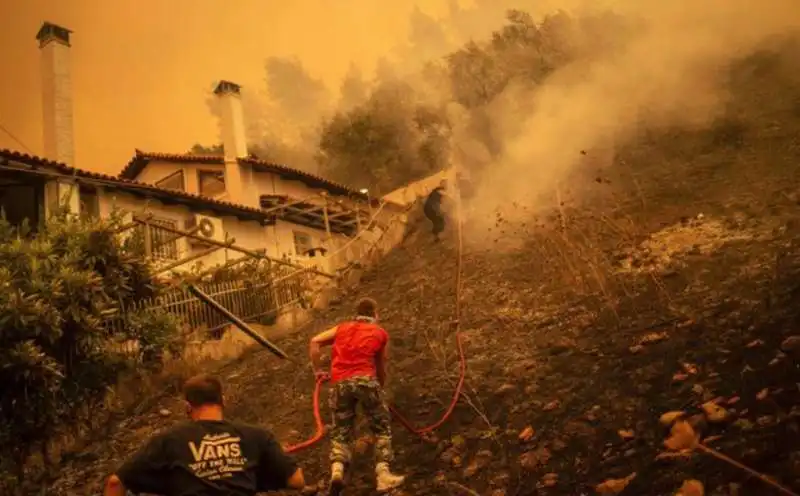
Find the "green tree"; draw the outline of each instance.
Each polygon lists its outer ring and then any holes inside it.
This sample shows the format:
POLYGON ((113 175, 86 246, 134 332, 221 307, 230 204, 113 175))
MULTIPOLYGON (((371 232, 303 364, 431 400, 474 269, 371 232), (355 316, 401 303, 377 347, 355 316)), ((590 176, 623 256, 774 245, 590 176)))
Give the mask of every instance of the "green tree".
POLYGON ((119 314, 124 301, 128 306, 157 294, 149 264, 139 256, 132 243, 120 241, 118 234, 120 221, 92 221, 61 214, 52 218, 34 235, 25 229, 19 230, 0 219, 0 375, 3 391, 0 401, 0 441, 7 455, 0 463, 0 471, 15 471, 20 478, 26 461, 37 448, 46 454, 47 442, 58 429, 80 420, 79 412, 100 408, 110 386, 115 384, 120 372, 135 367, 159 365, 161 351, 177 343, 178 324, 171 316, 159 312, 133 311, 119 314), (115 345, 130 339, 139 341, 142 346, 139 355, 122 354, 115 345), (122 319, 122 325, 109 327, 110 318, 122 319))
POLYGON ((442 109, 419 101, 415 92, 410 85, 397 81, 380 83, 367 101, 346 112, 340 112, 324 125, 321 134, 317 159, 323 173, 335 179, 360 188, 367 188, 378 194, 386 193, 408 182, 425 176, 444 167, 448 158, 449 125, 442 109))

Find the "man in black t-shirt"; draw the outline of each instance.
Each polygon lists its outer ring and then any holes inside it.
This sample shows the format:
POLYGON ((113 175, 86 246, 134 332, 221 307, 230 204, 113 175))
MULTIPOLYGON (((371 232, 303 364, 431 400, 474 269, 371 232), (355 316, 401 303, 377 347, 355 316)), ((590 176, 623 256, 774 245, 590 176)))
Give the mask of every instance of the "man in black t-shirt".
POLYGON ((257 493, 288 488, 302 489, 305 483, 302 471, 283 451, 271 433, 261 428, 223 419, 223 400, 221 382, 217 379, 207 375, 199 375, 188 380, 183 387, 190 420, 175 426, 153 437, 109 478, 105 487, 104 496, 125 496, 127 491, 168 496, 253 496, 257 493))

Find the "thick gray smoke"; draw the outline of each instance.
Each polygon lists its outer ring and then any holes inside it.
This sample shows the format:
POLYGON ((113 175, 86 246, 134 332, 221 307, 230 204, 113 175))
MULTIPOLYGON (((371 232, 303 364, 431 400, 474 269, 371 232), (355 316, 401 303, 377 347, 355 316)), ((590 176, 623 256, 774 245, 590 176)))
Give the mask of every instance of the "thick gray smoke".
MULTIPOLYGON (((705 126, 722 111, 727 98, 725 87, 726 67, 732 62, 751 53, 777 36, 800 27, 800 9, 794 0, 770 0, 757 4, 749 0, 659 1, 625 0, 613 2, 613 11, 627 21, 635 21, 635 30, 611 31, 603 35, 617 48, 606 53, 595 53, 557 71, 541 85, 533 88, 512 86, 491 104, 489 111, 492 132, 502 141, 502 156, 482 177, 478 200, 483 210, 491 210, 513 201, 533 206, 554 205, 553 192, 568 173, 581 165, 583 160, 580 150, 612 149, 635 138, 641 126, 705 126)), ((471 141, 468 132, 454 137, 456 147, 470 147, 471 141)), ((588 42, 575 39, 576 44, 588 42)))

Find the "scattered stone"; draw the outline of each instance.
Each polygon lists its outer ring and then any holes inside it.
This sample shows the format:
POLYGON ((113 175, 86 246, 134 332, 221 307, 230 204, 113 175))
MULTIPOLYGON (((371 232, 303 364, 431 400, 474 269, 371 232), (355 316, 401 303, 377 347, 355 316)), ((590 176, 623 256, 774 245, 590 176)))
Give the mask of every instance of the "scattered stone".
POLYGON ((634 354, 640 353, 640 352, 644 350, 644 346, 642 345, 634 345, 630 347, 629 346, 629 351, 634 354))
POLYGON ((629 440, 634 438, 635 436, 634 431, 630 430, 618 430, 618 435, 624 440, 629 440))
POLYGON ((167 417, 171 416, 171 411, 167 409, 161 409, 160 408, 159 413, 162 417, 167 417))
POLYGON ((515 391, 517 388, 515 385, 511 384, 503 384, 503 385, 499 387, 496 391, 497 396, 498 395, 504 395, 511 392, 515 391))
POLYGON ((800 335, 796 335, 786 338, 781 344, 781 350, 789 356, 796 360, 800 360, 800 335))
POLYGON ((598 494, 620 494, 630 483, 636 476, 637 472, 635 472, 622 479, 609 479, 596 486, 595 489, 598 494))
POLYGON ((670 437, 664 441, 664 444, 669 450, 674 451, 690 450, 695 448, 699 441, 698 435, 687 421, 678 421, 671 427, 670 437))
POLYGON ((753 348, 762 346, 764 343, 761 339, 757 339, 753 341, 752 341, 746 345, 746 348, 753 348))
POLYGON ((597 420, 600 413, 602 409, 599 405, 595 405, 585 414, 585 418, 591 422, 593 422, 597 420))
POLYGON ((730 413, 725 409, 717 404, 713 400, 708 402, 704 403, 701 407, 710 423, 721 423, 727 421, 730 417, 730 413))
POLYGON ((692 364, 688 363, 683 363, 682 366, 683 368, 686 372, 687 373, 691 375, 695 375, 699 372, 696 366, 692 364))
POLYGON ((519 437, 520 441, 524 442, 528 442, 529 441, 533 438, 535 434, 535 430, 530 426, 528 426, 520 432, 519 437))
POLYGON ((697 480, 687 480, 683 482, 681 487, 675 495, 676 496, 704 496, 705 492, 703 484, 697 480))
POLYGON ((766 399, 769 394, 769 390, 768 388, 764 388, 756 394, 756 399, 761 401, 765 399, 766 399))
POLYGON ((558 483, 558 474, 554 473, 547 473, 541 478, 540 485, 543 487, 555 487, 558 483))
POLYGON ((540 448, 522 454, 519 458, 519 462, 522 468, 529 471, 534 471, 546 465, 549 461, 551 456, 550 451, 546 448, 540 448))
POLYGON ((473 476, 483 469, 488 466, 492 458, 492 452, 487 450, 483 450, 479 451, 465 469, 463 473, 465 478, 469 478, 473 476))
POLYGON ((734 396, 730 398, 729 398, 727 402, 728 405, 733 405, 739 402, 740 401, 740 397, 738 396, 734 396))
POLYGON ((654 333, 649 333, 644 336, 639 340, 638 344, 640 345, 653 344, 667 339, 668 336, 666 332, 652 332, 654 333))
POLYGON ((659 421, 663 426, 668 427, 672 425, 676 420, 685 416, 685 412, 681 411, 671 411, 666 413, 665 413, 660 417, 659 421))
POLYGON ((556 409, 560 406, 560 404, 559 400, 553 400, 545 405, 543 408, 544 411, 552 411, 556 409))

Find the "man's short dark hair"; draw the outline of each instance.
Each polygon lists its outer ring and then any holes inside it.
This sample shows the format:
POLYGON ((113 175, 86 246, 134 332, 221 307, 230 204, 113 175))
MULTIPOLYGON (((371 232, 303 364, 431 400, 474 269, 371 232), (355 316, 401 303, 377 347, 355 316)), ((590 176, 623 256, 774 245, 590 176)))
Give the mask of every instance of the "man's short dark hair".
POLYGON ((374 299, 365 297, 360 299, 357 304, 356 308, 356 312, 357 316, 365 317, 369 317, 373 318, 377 316, 377 311, 378 307, 377 303, 374 299))
POLYGON ((189 379, 184 383, 183 392, 185 400, 193 407, 197 407, 205 405, 223 405, 222 389, 222 385, 219 379, 207 374, 200 374, 189 379))

